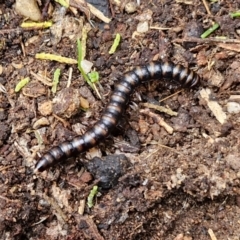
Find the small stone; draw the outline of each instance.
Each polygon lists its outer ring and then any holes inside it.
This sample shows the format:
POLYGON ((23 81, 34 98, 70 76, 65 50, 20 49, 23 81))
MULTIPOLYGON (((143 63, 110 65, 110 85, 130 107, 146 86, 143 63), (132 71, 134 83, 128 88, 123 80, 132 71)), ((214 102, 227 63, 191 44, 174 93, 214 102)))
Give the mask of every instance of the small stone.
POLYGON ((86 74, 90 72, 93 66, 93 63, 89 61, 84 59, 84 60, 81 61, 81 66, 84 71, 86 74))
POLYGON ((240 113, 240 104, 235 102, 228 102, 227 105, 227 111, 230 113, 235 114, 240 113))
POLYGON ((52 112, 52 102, 50 101, 46 101, 41 103, 40 103, 38 107, 38 109, 41 114, 41 115, 46 116, 51 114, 52 112))
POLYGON ((130 2, 126 4, 125 7, 125 11, 129 14, 136 12, 137 8, 137 6, 138 6, 136 2, 130 2))
POLYGON ((153 13, 150 9, 146 9, 144 12, 136 16, 135 19, 139 21, 140 22, 148 21, 152 21, 152 17, 153 13))
POLYGON ((138 122, 139 128, 140 135, 141 133, 142 135, 146 134, 149 128, 149 126, 148 122, 144 121, 146 120, 141 119, 140 118, 138 122))
POLYGON ((174 239, 175 240, 183 240, 184 236, 182 233, 178 234, 174 239))
POLYGON ((16 0, 16 2, 15 9, 17 13, 21 15, 34 21, 41 21, 42 17, 42 16, 37 3, 36 0, 16 0))
POLYGON ((149 26, 147 21, 142 22, 138 23, 137 28, 137 32, 142 33, 144 33, 148 31, 149 30, 149 26))
POLYGON ((70 88, 65 88, 58 92, 56 96, 54 97, 53 102, 53 112, 54 114, 64 118, 70 118, 79 112, 80 108, 80 97, 81 97, 78 89, 73 88, 69 87, 70 88))
POLYGON ((234 170, 240 170, 240 157, 236 155, 232 154, 229 154, 225 159, 228 165, 234 170))
POLYGON ((89 104, 88 100, 82 97, 80 97, 80 106, 85 109, 89 109, 89 104))
POLYGON ((107 156, 103 159, 99 158, 100 157, 95 157, 89 161, 88 162, 86 166, 88 170, 94 177, 94 178, 99 180, 98 185, 104 189, 108 189, 115 186, 118 182, 118 179, 127 172, 128 169, 131 165, 129 160, 125 155, 121 154, 119 155, 111 155, 107 156))

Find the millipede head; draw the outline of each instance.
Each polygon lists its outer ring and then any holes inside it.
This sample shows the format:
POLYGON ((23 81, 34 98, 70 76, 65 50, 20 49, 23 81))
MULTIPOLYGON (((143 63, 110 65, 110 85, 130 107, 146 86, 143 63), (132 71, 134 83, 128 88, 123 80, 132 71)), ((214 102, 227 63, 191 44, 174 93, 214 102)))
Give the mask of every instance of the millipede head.
POLYGON ((35 172, 42 172, 47 169, 51 166, 52 166, 54 162, 54 158, 53 157, 50 153, 46 153, 37 163, 35 167, 34 173, 35 172))

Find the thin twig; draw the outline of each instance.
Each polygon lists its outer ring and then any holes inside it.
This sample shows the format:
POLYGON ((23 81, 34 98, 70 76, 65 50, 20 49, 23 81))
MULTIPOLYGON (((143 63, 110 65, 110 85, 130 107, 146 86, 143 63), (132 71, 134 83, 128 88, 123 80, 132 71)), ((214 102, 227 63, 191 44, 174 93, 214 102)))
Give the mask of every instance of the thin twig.
POLYGON ((174 133, 173 132, 173 128, 165 122, 163 118, 156 114, 152 112, 148 109, 144 109, 140 110, 140 113, 142 113, 152 118, 157 124, 161 126, 170 134, 174 133))
POLYGON ((195 42, 204 44, 211 43, 240 43, 240 40, 236 39, 229 39, 213 38, 209 38, 203 39, 195 37, 187 37, 189 38, 177 39, 176 39, 172 41, 176 43, 191 42, 195 42))
POLYGON ((183 91, 184 90, 180 90, 176 92, 175 93, 168 96, 160 100, 159 103, 160 103, 170 98, 171 98, 176 95, 183 91))
POLYGON ((70 2, 70 6, 72 6, 76 8, 85 13, 89 21, 90 21, 91 14, 95 15, 95 16, 101 20, 106 23, 108 23, 112 20, 111 19, 107 17, 100 11, 92 5, 88 3, 87 3, 83 0, 71 0, 70 2))
POLYGON ((73 69, 71 66, 69 69, 69 72, 67 84, 67 88, 69 88, 71 84, 72 77, 73 69))
POLYGON ((63 124, 65 128, 70 127, 70 124, 62 118, 58 116, 55 114, 53 114, 54 117, 61 122, 63 123, 61 124, 63 124))
POLYGON ((212 15, 208 5, 206 1, 207 0, 202 0, 203 3, 208 14, 208 15, 212 15))

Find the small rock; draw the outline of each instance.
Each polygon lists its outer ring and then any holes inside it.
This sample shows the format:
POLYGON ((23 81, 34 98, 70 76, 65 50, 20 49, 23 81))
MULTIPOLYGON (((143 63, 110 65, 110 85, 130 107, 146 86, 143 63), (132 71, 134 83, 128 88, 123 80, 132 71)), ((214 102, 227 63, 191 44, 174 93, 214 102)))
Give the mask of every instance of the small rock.
MULTIPOLYGON (((198 21, 192 20, 194 21, 190 21, 185 27, 183 31, 183 38, 190 38, 195 37, 199 38, 203 32, 204 31, 202 25, 198 21)), ((184 42, 184 47, 188 49, 196 46, 196 43, 195 43, 191 41, 189 42, 184 42)))
POLYGON ((86 99, 87 99, 87 101, 91 104, 97 103, 96 102, 96 100, 89 88, 86 86, 82 86, 84 87, 80 87, 79 92, 82 97, 86 99))
POLYGON ((225 80, 224 76, 223 75, 220 71, 216 70, 211 69, 213 70, 207 72, 209 73, 203 76, 209 79, 209 81, 208 82, 210 86, 213 86, 218 87, 222 86, 225 80))
POLYGON ((16 2, 15 9, 17 13, 21 15, 34 21, 41 21, 42 17, 42 16, 37 3, 36 0, 16 0, 16 2))
POLYGON ((36 129, 37 129, 43 126, 49 125, 49 122, 47 118, 43 117, 39 119, 33 124, 33 128, 36 129))
POLYGON ((144 12, 139 15, 138 15, 134 18, 140 22, 148 21, 152 21, 152 17, 153 13, 150 9, 146 9, 144 12))
POLYGON ((41 103, 40 103, 38 107, 38 109, 41 114, 41 115, 46 116, 51 114, 52 112, 52 102, 50 101, 46 101, 41 103))
POLYGON ((136 12, 137 8, 137 6, 138 6, 136 2, 130 2, 126 4, 125 7, 125 11, 129 14, 136 12))
POLYGON ((61 117, 67 118, 71 118, 74 115, 79 112, 80 108, 80 97, 81 97, 78 89, 70 88, 65 88, 60 91, 57 94, 54 98, 53 101, 53 113, 61 117))
POLYGON ((181 233, 177 235, 174 239, 175 240, 183 240, 184 239, 184 235, 181 233))
POLYGON ((240 113, 240 104, 235 102, 228 102, 227 105, 227 111, 230 113, 235 114, 240 113))
POLYGON ((80 97, 80 106, 85 109, 89 109, 89 102, 87 101, 88 100, 82 97, 80 97))
POLYGON ((236 155, 232 154, 228 154, 230 155, 226 156, 226 161, 229 166, 234 170, 240 170, 240 157, 236 155))
POLYGON ((87 166, 88 171, 99 181, 98 185, 104 189, 108 189, 115 186, 118 182, 118 179, 123 175, 127 173, 128 169, 130 166, 130 161, 125 155, 121 154, 119 155, 113 155, 107 156, 104 160, 100 158, 96 157, 95 157, 90 161, 88 162, 86 168, 87 166))
POLYGON ((93 66, 93 63, 89 61, 84 59, 84 60, 81 61, 81 66, 84 71, 86 74, 90 72, 93 66))
POLYGON ((148 31, 149 29, 149 25, 147 21, 142 22, 138 23, 137 28, 137 32, 142 33, 144 33, 148 31))

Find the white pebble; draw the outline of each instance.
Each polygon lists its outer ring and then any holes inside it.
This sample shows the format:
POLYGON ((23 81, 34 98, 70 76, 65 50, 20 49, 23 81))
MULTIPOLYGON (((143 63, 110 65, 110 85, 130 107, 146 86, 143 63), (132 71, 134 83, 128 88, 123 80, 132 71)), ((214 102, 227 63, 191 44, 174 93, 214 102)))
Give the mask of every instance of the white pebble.
POLYGON ((138 6, 137 3, 133 2, 130 2, 126 4, 125 7, 125 11, 130 14, 136 12, 138 6))
POLYGON ((240 113, 240 104, 235 102, 228 102, 227 105, 227 110, 230 114, 231 113, 235 114, 240 113))
POLYGON ((148 31, 149 30, 149 26, 147 21, 143 21, 145 22, 139 22, 137 26, 137 32, 142 33, 144 33, 148 31))
POLYGON ((90 72, 93 66, 93 63, 85 59, 81 61, 81 66, 84 71, 86 74, 90 72))
POLYGON ((37 3, 36 0, 16 0, 16 2, 15 9, 17 13, 21 15, 34 21, 41 21, 42 17, 42 16, 37 3))

